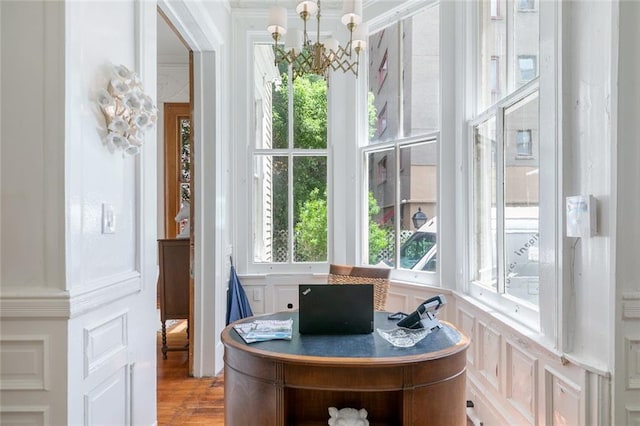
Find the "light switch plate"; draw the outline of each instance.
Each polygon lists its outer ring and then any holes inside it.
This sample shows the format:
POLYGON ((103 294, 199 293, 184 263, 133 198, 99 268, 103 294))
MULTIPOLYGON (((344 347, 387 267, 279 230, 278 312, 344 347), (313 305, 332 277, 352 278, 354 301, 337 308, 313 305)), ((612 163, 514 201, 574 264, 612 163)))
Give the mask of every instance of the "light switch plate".
POLYGON ((116 218, 114 208, 111 204, 102 203, 102 234, 111 234, 115 233, 116 229, 116 218))

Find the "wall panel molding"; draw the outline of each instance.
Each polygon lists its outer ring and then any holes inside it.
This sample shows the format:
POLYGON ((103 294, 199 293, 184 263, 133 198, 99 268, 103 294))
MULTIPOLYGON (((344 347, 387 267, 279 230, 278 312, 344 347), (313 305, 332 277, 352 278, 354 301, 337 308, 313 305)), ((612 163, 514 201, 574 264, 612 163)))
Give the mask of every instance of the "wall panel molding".
POLYGON ((140 271, 131 271, 112 275, 92 282, 88 285, 81 289, 70 291, 70 317, 72 318, 97 309, 112 303, 117 300, 131 295, 140 292, 142 288, 142 283, 140 271))
POLYGON ((68 292, 64 291, 52 291, 46 288, 31 289, 27 292, 23 291, 4 291, 0 296, 0 318, 70 318, 75 317, 107 305, 117 300, 131 295, 140 292, 142 287, 141 274, 137 271, 116 274, 91 282, 81 288, 73 289, 68 292))
POLYGON ((5 335, 0 338, 0 390, 4 391, 15 390, 49 390, 50 367, 49 360, 50 355, 49 344, 49 337, 42 335, 5 335))
POLYGON ((537 408, 537 378, 538 374, 537 370, 538 364, 537 360, 521 350, 511 341, 507 338, 506 345, 506 355, 505 359, 506 367, 506 372, 505 377, 506 383, 505 390, 507 399, 516 410, 517 410, 528 420, 529 424, 534 425, 538 423, 536 418, 537 408))
POLYGON ((633 389, 635 390, 640 389, 640 339, 625 338, 626 369, 627 373, 627 389, 633 389))
POLYGON ((129 365, 124 365, 123 367, 90 390, 84 394, 84 424, 87 426, 96 424, 131 425, 131 404, 130 399, 132 394, 129 365))
POLYGON ((85 379, 115 358, 121 353, 126 355, 128 343, 128 316, 127 312, 123 312, 96 325, 84 328, 83 336, 84 342, 84 377, 85 379))
POLYGON ((40 425, 44 426, 50 424, 49 413, 50 409, 49 406, 40 406, 36 405, 22 406, 11 405, 13 406, 0 406, 0 424, 5 425, 40 425))

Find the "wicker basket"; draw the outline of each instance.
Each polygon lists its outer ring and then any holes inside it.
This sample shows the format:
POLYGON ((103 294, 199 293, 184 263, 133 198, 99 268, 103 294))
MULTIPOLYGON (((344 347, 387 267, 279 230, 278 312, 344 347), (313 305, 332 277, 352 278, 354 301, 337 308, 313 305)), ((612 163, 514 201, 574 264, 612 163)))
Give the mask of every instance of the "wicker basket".
POLYGON ((380 311, 384 311, 386 306, 386 302, 389 285, 389 277, 391 270, 386 268, 364 267, 331 264, 328 279, 328 284, 373 284, 374 292, 374 309, 380 311))

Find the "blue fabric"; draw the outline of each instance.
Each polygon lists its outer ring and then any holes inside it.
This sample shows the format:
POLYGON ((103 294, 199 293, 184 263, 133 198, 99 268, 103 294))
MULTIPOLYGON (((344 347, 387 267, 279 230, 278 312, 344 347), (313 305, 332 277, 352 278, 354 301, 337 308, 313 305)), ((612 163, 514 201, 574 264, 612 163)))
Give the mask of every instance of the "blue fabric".
POLYGON ((253 316, 253 315, 249 301, 238 277, 234 266, 232 264, 227 295, 227 304, 226 323, 227 325, 237 320, 248 317, 253 316))

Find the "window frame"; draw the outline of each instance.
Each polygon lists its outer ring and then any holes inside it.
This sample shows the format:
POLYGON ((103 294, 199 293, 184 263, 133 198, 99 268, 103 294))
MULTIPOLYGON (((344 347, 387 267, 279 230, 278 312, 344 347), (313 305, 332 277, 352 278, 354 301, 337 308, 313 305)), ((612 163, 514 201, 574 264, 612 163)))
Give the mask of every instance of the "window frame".
POLYGON ((465 50, 457 53, 459 62, 465 64, 467 72, 455 85, 464 93, 465 102, 458 109, 461 119, 460 137, 455 141, 459 153, 458 160, 463 166, 462 182, 457 186, 461 191, 458 201, 461 207, 457 209, 456 266, 460 272, 456 274, 457 288, 468 296, 470 301, 488 306, 504 320, 520 326, 538 335, 541 343, 547 347, 562 351, 565 347, 567 334, 562 321, 574 298, 570 293, 564 292, 562 258, 564 247, 563 227, 564 221, 562 171, 563 135, 562 124, 562 33, 561 29, 562 9, 560 2, 538 2, 537 6, 540 14, 539 27, 539 57, 548 59, 538 63, 540 126, 539 140, 540 160, 540 205, 546 207, 540 209, 540 238, 539 243, 540 263, 539 316, 536 321, 528 322, 519 312, 497 303, 493 303, 485 297, 477 297, 471 294, 470 265, 467 260, 470 255, 471 220, 468 216, 470 196, 470 168, 472 156, 468 145, 472 136, 469 121, 479 118, 477 85, 481 83, 476 70, 479 57, 479 16, 480 8, 478 3, 469 3, 461 10, 460 19, 464 24, 465 50))
MULTIPOLYGON (((505 290, 505 251, 503 238, 504 232, 504 197, 501 190, 504 184, 504 115, 506 110, 534 93, 540 91, 539 78, 537 77, 508 96, 491 106, 481 114, 467 122, 468 160, 468 197, 469 211, 474 212, 476 207, 473 192, 474 185, 473 174, 471 170, 474 164, 473 135, 474 127, 494 117, 496 124, 496 179, 495 184, 497 213, 496 226, 497 276, 496 289, 494 290, 473 279, 473 271, 477 255, 474 242, 470 237, 468 244, 469 259, 466 266, 469 272, 468 294, 472 297, 500 310, 521 322, 534 329, 539 329, 540 311, 540 306, 534 306, 521 299, 509 295, 505 290)), ((467 226, 472 236, 474 216, 469 214, 467 226)), ((539 210, 543 211, 546 207, 540 200, 539 210)), ((543 277, 539 276, 539 286, 542 287, 541 281, 543 277)))
MULTIPOLYGON (((332 184, 330 149, 330 129, 329 119, 327 115, 327 146, 322 149, 299 148, 295 146, 294 133, 294 101, 293 84, 288 84, 287 135, 287 148, 256 148, 255 138, 250 139, 249 148, 249 175, 255 180, 255 173, 253 166, 256 158, 265 157, 286 157, 288 166, 287 187, 287 214, 288 218, 287 223, 288 239, 287 244, 288 260, 284 262, 261 262, 255 260, 255 246, 253 238, 253 227, 256 221, 255 214, 257 210, 256 201, 253 195, 253 180, 250 181, 248 201, 249 211, 248 215, 250 232, 248 236, 248 254, 247 259, 249 270, 254 271, 272 271, 276 270, 291 271, 314 269, 318 266, 327 265, 331 256, 330 247, 332 238, 330 234, 332 216, 330 213, 332 206, 329 192, 332 184), (294 197, 293 184, 295 180, 294 171, 294 159, 302 157, 315 157, 322 156, 326 158, 327 224, 327 259, 323 261, 295 261, 295 224, 293 219, 294 211, 293 207, 295 201, 294 197)), ((253 120, 259 119, 256 109, 256 103, 252 101, 253 109, 253 120)), ((258 45, 271 45, 261 41, 255 41, 250 45, 254 48, 258 45)), ((289 82, 293 82, 293 76, 291 66, 287 70, 289 82)), ((329 102, 329 85, 327 85, 327 105, 329 102)))

